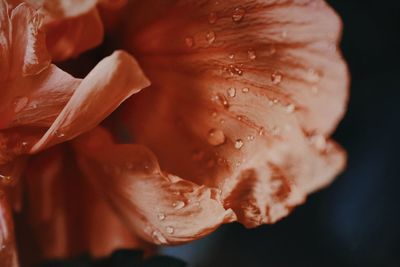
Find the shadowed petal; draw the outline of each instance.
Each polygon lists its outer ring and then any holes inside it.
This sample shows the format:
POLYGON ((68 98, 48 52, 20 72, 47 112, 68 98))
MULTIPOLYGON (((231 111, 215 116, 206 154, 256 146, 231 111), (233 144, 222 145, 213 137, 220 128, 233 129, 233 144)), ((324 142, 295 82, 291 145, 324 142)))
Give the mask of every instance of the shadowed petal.
POLYGON ((7 200, 6 195, 0 185, 0 265, 6 267, 18 267, 18 262, 16 249, 14 237, 14 233, 12 215, 11 209, 7 200))
POLYGON ((37 240, 39 251, 38 258, 58 258, 75 256, 88 252, 97 257, 107 256, 114 250, 120 248, 133 248, 142 244, 135 237, 121 222, 107 204, 82 177, 74 162, 68 154, 66 147, 58 146, 33 157, 27 169, 26 185, 28 204, 24 209, 25 219, 29 222, 27 226, 32 230, 31 236, 37 240))
POLYGON ((175 244, 197 239, 209 233, 221 224, 235 220, 232 210, 223 208, 220 196, 221 192, 214 188, 209 188, 205 186, 199 186, 187 180, 162 172, 159 167, 155 157, 146 147, 135 145, 115 145, 106 131, 100 128, 96 129, 78 138, 75 144, 76 151, 78 151, 80 167, 93 186, 103 193, 130 228, 140 236, 148 241, 158 244, 175 244))
POLYGON ((336 14, 323 1, 317 0, 203 1, 165 1, 163 5, 157 5, 160 1, 133 4, 133 8, 143 15, 149 7, 159 6, 153 18, 146 18, 148 24, 140 23, 132 17, 132 31, 127 34, 127 47, 141 55, 139 61, 154 85, 142 94, 132 97, 125 106, 124 120, 134 136, 134 142, 146 145, 156 154, 162 168, 200 184, 222 188, 225 208, 233 208, 241 222, 250 227, 273 222, 288 214, 291 208, 304 201, 307 194, 330 183, 337 173, 344 167, 345 155, 341 148, 328 138, 343 115, 346 105, 348 80, 347 69, 336 47, 341 29, 341 24, 336 14))

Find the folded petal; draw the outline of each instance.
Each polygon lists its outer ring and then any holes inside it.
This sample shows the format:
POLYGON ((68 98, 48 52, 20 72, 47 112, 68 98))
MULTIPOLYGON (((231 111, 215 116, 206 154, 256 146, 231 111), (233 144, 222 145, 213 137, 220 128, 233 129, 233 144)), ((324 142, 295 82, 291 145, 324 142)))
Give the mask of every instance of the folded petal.
MULTIPOLYGON (((152 18, 132 18, 132 29, 127 35, 127 47, 141 55, 140 62, 154 84, 149 90, 130 99, 121 113, 134 138, 133 142, 146 145, 156 154, 163 169, 201 184, 222 188, 225 208, 233 208, 240 220, 248 227, 274 222, 287 214, 293 206, 303 202, 307 194, 330 183, 337 173, 344 167, 345 155, 341 148, 328 138, 343 115, 346 105, 348 78, 346 66, 336 47, 341 29, 341 24, 336 14, 321 0, 205 1, 169 1, 158 7, 152 18)), ((144 4, 136 2, 132 5, 141 14, 161 1, 151 1, 144 4)))
MULTIPOLYGON (((100 44, 103 38, 104 33, 103 26, 96 8, 98 0, 14 0, 10 0, 10 5, 15 6, 22 2, 28 3, 38 9, 44 18, 44 26, 47 37, 47 45, 53 61, 59 61, 78 56, 79 54, 100 44)), ((120 1, 116 1, 116 6, 121 5, 120 1)))
POLYGON ((6 267, 18 267, 18 261, 15 242, 12 215, 11 209, 7 200, 6 196, 0 184, 0 265, 6 267))
POLYGON ((39 251, 38 258, 61 258, 74 256, 89 252, 95 257, 107 256, 114 250, 120 248, 132 248, 140 246, 141 242, 122 224, 119 218, 107 204, 82 177, 73 160, 68 154, 66 147, 58 146, 33 157, 26 172, 27 205, 23 210, 25 223, 31 232, 31 236, 25 236, 24 239, 35 238, 39 251))
POLYGON ((175 244, 185 242, 199 238, 209 233, 221 224, 235 220, 232 210, 224 208, 219 197, 220 191, 214 188, 199 185, 167 173, 161 171, 156 158, 149 150, 142 146, 136 145, 122 145, 114 144, 110 136, 104 129, 98 128, 78 138, 75 142, 75 148, 77 152, 81 169, 94 187, 105 196, 127 225, 140 236, 148 241, 158 244, 175 244))
POLYGON ((72 139, 86 131, 94 127, 98 124, 121 104, 126 99, 149 85, 149 81, 143 73, 135 60, 128 54, 122 51, 116 51, 110 56, 102 60, 82 81, 76 89, 70 99, 51 126, 44 135, 31 149, 32 154, 46 147, 72 139))

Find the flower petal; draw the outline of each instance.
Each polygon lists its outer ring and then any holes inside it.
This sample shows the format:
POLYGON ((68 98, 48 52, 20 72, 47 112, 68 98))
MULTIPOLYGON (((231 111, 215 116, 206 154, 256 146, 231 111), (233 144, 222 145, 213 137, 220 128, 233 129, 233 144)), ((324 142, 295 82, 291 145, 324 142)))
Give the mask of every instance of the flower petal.
POLYGON ((158 244, 175 244, 185 242, 199 238, 209 233, 221 224, 235 220, 232 210, 223 208, 218 190, 198 185, 175 176, 162 172, 154 155, 145 147, 137 145, 115 145, 107 132, 100 128, 98 128, 78 138, 75 143, 75 147, 78 153, 80 166, 86 176, 95 188, 101 191, 132 230, 148 241, 158 244))
POLYGON ((103 39, 104 31, 102 23, 98 12, 96 8, 95 8, 88 12, 76 17, 55 20, 46 24, 47 41, 47 45, 54 61, 60 61, 73 57, 77 56, 83 52, 92 48, 100 44, 103 39))
POLYGON ((0 60, 0 81, 2 81, 6 79, 8 75, 10 58, 10 23, 11 25, 9 14, 9 10, 7 4, 4 0, 0 0, 0 60))
POLYGON ((0 0, 0 19, 1 23, 0 36, 0 54, 2 63, 0 81, 7 79, 10 80, 24 76, 34 75, 45 69, 50 63, 50 58, 46 49, 44 32, 40 29, 41 25, 42 19, 39 13, 26 3, 20 4, 9 12, 6 1, 0 0))
POLYGON ((120 248, 133 248, 141 245, 140 241, 136 240, 133 234, 128 231, 108 205, 87 183, 82 177, 74 162, 68 155, 65 147, 57 146, 37 155, 32 158, 27 171, 26 187, 28 200, 26 207, 23 211, 26 216, 25 220, 29 222, 29 226, 38 244, 41 258, 59 258, 75 256, 89 251, 95 257, 107 256, 114 250, 120 248))
POLYGON ((15 243, 13 226, 12 213, 8 202, 5 194, 2 189, 0 185, 0 265, 6 267, 18 267, 18 261, 15 243))
MULTIPOLYGON (((142 56, 139 60, 154 86, 145 92, 130 99, 125 106, 124 120, 134 136, 134 142, 146 145, 156 154, 163 169, 202 184, 222 188, 226 208, 234 209, 241 222, 250 227, 265 223, 271 223, 286 215, 292 207, 303 202, 307 194, 331 182, 335 175, 344 167, 345 158, 343 150, 328 139, 344 112, 347 96, 348 75, 346 67, 336 47, 341 29, 340 21, 334 12, 321 0, 289 0, 263 1, 178 1, 154 15, 153 22, 140 27, 138 36, 136 22, 131 23, 133 30, 128 35, 127 46, 142 56)), ((136 4, 137 11, 153 4, 136 4)))
POLYGON ((110 56, 102 60, 86 77, 77 88, 69 101, 44 136, 32 148, 31 152, 33 153, 45 147, 71 139, 88 130, 94 127, 99 123, 124 101, 127 98, 133 94, 148 86, 149 82, 134 59, 129 55, 122 51, 117 51, 110 56))

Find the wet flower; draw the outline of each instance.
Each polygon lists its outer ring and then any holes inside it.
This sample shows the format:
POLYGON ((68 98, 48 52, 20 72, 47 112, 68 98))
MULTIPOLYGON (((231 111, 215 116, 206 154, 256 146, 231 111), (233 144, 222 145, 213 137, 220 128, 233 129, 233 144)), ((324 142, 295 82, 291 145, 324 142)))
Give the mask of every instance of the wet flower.
POLYGON ((336 48, 341 29, 340 20, 322 0, 270 1, 165 1, 155 0, 112 3, 112 1, 84 1, 82 5, 69 1, 45 1, 8 5, 0 0, 0 56, 0 177, 3 181, 0 214, 0 260, 11 266, 16 265, 11 209, 22 215, 18 217, 29 231, 26 236, 38 243, 40 257, 67 257, 87 250, 98 257, 120 247, 131 247, 145 244, 177 244, 197 239, 211 232, 224 223, 238 221, 248 227, 275 222, 288 214, 292 208, 304 202, 308 194, 329 184, 345 164, 345 152, 329 138, 345 110, 348 80, 346 67, 336 48), (83 80, 75 78, 49 62, 74 57, 100 43, 104 34, 102 18, 115 24, 108 33, 118 50, 98 63, 83 80), (107 120, 102 121, 117 109, 107 120))

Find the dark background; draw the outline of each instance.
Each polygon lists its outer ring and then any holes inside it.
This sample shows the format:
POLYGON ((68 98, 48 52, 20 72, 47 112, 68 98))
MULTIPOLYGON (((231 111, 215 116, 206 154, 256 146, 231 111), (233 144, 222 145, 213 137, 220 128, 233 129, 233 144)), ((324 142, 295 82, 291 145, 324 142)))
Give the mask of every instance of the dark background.
POLYGON ((190 266, 203 267, 327 267, 368 266, 390 267, 400 266, 400 164, 399 160, 400 142, 400 119, 400 52, 400 0, 330 0, 329 2, 337 11, 344 21, 344 32, 342 49, 349 66, 352 77, 351 96, 348 113, 335 134, 335 139, 345 147, 349 155, 348 168, 330 187, 309 197, 308 202, 294 211, 292 215, 272 226, 263 226, 252 230, 248 230, 237 224, 225 226, 209 237, 184 246, 163 249, 162 253, 176 256, 189 262, 190 266))

